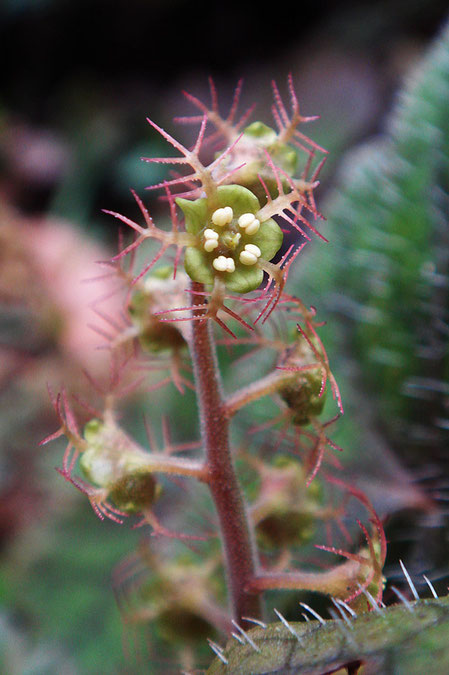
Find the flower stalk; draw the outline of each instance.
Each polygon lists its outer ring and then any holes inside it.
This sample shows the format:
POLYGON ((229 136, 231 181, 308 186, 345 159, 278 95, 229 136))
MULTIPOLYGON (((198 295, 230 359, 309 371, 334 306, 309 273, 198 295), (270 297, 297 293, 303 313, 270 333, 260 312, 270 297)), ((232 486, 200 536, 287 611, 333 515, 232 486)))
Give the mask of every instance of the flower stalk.
POLYGON ((104 388, 95 386, 104 396, 103 412, 88 406, 93 415, 81 429, 65 392, 52 399, 61 427, 45 441, 64 435, 69 440, 59 473, 87 496, 97 516, 121 523, 126 515, 138 515, 155 536, 139 550, 127 577, 137 576, 122 607, 127 622, 156 620, 161 636, 182 651, 181 639, 172 629, 177 620, 190 644, 236 625, 243 631, 264 618, 263 594, 270 589, 312 590, 356 604, 365 588, 380 601, 385 547, 382 526, 362 494, 338 481, 316 477, 322 465, 341 466, 332 452, 340 449, 327 435, 327 428, 336 418, 322 421, 327 387, 343 413, 339 392, 317 330, 316 312, 294 296, 283 293, 290 267, 314 233, 324 240, 313 223, 319 216, 313 195, 322 161, 315 166, 315 152, 326 152, 296 129, 299 124, 314 118, 301 117, 290 77, 291 115, 274 85, 274 115, 277 131, 258 121, 245 127, 249 112, 235 122, 240 84, 227 119, 220 116, 214 87, 211 110, 191 95, 186 96, 202 113, 182 121, 201 125, 193 149, 188 149, 155 123, 149 123, 179 153, 173 157, 145 158, 145 161, 171 165, 187 173, 149 187, 164 189, 173 229, 157 226, 141 198, 133 193, 143 221, 143 226, 113 211, 106 211, 131 229, 135 238, 107 263, 124 287, 123 322, 98 311, 112 333, 108 345, 115 374, 104 388), (116 409, 118 399, 136 388, 124 375, 128 362, 137 365, 142 382, 146 372, 167 369, 170 375, 146 387, 147 393, 171 382, 182 395, 187 387, 196 393, 200 439, 172 444, 166 421, 162 425, 162 448, 146 424, 150 450, 143 449, 122 427, 116 409), (261 349, 274 349, 275 357, 267 373, 249 367, 250 383, 224 395, 215 331, 231 356, 234 349, 250 347, 244 358, 261 349), (264 397, 271 397, 280 410, 249 430, 239 448, 231 448, 230 426, 237 412, 264 397), (297 556, 315 533, 324 534, 327 545, 316 547, 347 559, 330 570, 301 568, 297 556), (209 492, 217 516, 213 531, 202 524, 201 532, 183 533, 184 513, 196 508, 195 490, 209 492), (342 517, 351 496, 369 512, 371 531, 358 521, 365 541, 356 553, 345 550, 352 537, 342 517), (136 271, 137 249, 151 239, 158 249, 152 260, 136 271), (168 560, 161 538, 190 547, 168 560), (203 145, 221 149, 209 163, 203 161, 203 145), (264 431, 263 444, 254 443, 255 434, 264 431), (331 543, 343 535, 345 549, 331 543), (284 243, 287 232, 295 243, 284 243), (164 255, 170 265, 158 265, 164 255), (209 123, 216 129, 207 136, 209 123), (78 466, 85 478, 75 475, 78 466))
MULTIPOLYGON (((220 376, 210 322, 204 321, 194 321, 192 327, 191 351, 196 387, 202 442, 206 456, 206 466, 209 476, 209 485, 219 520, 225 566, 233 615, 236 621, 242 621, 242 617, 261 618, 261 605, 258 594, 248 590, 256 573, 258 563, 256 558, 254 537, 249 520, 242 491, 236 475, 230 448, 228 411, 223 397, 220 376)), ((200 284, 192 281, 192 292, 201 294, 202 288, 200 284)), ((198 316, 198 309, 192 309, 193 316, 198 316)))

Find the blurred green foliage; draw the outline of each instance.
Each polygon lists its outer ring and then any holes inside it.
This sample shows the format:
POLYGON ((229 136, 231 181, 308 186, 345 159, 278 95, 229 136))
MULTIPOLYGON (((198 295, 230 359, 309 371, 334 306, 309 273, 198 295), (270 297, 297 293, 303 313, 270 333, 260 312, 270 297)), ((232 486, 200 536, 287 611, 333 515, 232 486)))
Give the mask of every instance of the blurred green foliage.
POLYGON ((324 330, 325 342, 335 354, 337 378, 343 389, 355 388, 355 396, 347 392, 351 411, 340 427, 351 426, 359 411, 368 408, 371 421, 377 421, 377 429, 409 464, 419 464, 424 457, 437 460, 447 441, 448 380, 449 374, 447 337, 449 249, 447 221, 449 177, 449 41, 446 27, 418 68, 413 71, 392 112, 385 135, 378 137, 348 153, 339 171, 336 188, 332 189, 323 208, 328 220, 323 229, 331 243, 328 247, 316 246, 304 255, 303 266, 298 266, 296 283, 302 295, 324 309, 328 325, 324 330))

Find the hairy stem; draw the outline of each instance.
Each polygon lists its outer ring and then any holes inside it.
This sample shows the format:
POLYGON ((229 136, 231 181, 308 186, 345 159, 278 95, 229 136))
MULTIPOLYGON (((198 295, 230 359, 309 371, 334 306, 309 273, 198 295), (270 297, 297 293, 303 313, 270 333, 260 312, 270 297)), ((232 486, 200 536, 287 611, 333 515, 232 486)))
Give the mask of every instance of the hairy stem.
POLYGON ((295 372, 292 378, 292 373, 276 370, 245 387, 235 392, 226 399, 226 411, 228 416, 232 416, 243 407, 254 401, 258 400, 264 396, 273 394, 279 390, 284 385, 297 377, 295 372))
POLYGON ((292 572, 264 573, 254 578, 251 584, 252 591, 281 590, 309 590, 323 593, 338 598, 346 598, 359 588, 357 584, 362 582, 367 573, 363 573, 363 564, 354 560, 350 560, 329 570, 317 572, 305 572, 298 570, 292 572))
POLYGON ((184 458, 176 457, 169 457, 159 454, 152 454, 148 459, 148 470, 155 473, 162 473, 166 475, 175 475, 192 477, 202 482, 208 482, 208 475, 207 468, 203 463, 184 458))
MULTIPOLYGON (((257 561, 255 546, 243 496, 236 474, 231 454, 229 439, 229 421, 222 393, 219 370, 211 330, 211 321, 193 320, 192 325, 191 350, 199 411, 202 440, 206 455, 206 465, 209 475, 208 482, 218 515, 229 591, 234 618, 243 625, 242 617, 261 618, 261 604, 257 593, 249 592, 252 580, 256 574, 257 561)), ((193 282, 192 287, 193 304, 198 304, 199 293, 204 290, 201 284, 193 282)), ((202 314, 201 310, 192 310, 194 317, 202 314)))

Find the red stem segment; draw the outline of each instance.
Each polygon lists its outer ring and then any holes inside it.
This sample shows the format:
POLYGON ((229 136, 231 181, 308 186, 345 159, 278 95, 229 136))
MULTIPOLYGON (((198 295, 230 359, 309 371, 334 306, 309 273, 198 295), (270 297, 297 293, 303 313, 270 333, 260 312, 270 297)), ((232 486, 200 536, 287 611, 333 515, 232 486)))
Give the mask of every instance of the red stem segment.
MULTIPOLYGON (((222 393, 220 377, 214 342, 211 331, 211 320, 193 320, 192 325, 191 350, 199 411, 202 440, 206 455, 206 465, 209 475, 208 482, 219 519, 228 585, 234 618, 245 627, 242 617, 261 618, 261 604, 257 593, 247 593, 256 574, 257 565, 254 541, 246 510, 244 498, 236 474, 231 454, 229 439, 229 421, 222 393)), ((192 281, 192 295, 197 306, 199 295, 204 289, 202 285, 192 281)), ((193 310, 193 316, 204 315, 202 310, 193 310)))

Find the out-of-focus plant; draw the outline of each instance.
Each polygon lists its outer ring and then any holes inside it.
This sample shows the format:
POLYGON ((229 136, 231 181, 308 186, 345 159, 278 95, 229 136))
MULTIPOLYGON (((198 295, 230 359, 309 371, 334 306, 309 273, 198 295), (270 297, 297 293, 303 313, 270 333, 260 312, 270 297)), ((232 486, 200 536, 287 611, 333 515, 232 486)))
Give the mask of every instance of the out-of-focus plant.
MULTIPOLYGON (((339 256, 334 261, 328 249, 319 260, 324 269, 334 270, 327 278, 320 271, 314 250, 296 280, 318 295, 332 317, 338 315, 343 339, 335 348, 348 350, 346 356, 357 375, 353 382, 354 404, 362 417, 368 417, 374 430, 370 447, 372 455, 381 446, 387 447, 409 472, 432 506, 430 515, 409 520, 408 546, 411 550, 407 564, 414 573, 435 574, 434 582, 439 592, 445 592, 447 586, 448 532, 447 509, 449 378, 448 364, 449 214, 449 29, 447 23, 423 58, 412 69, 388 119, 386 132, 348 153, 326 205, 328 216, 325 233, 334 243, 338 237, 339 256)), ((355 433, 348 414, 348 435, 355 433)))
MULTIPOLYGON (((85 283, 87 277, 97 274, 96 261, 107 255, 104 248, 82 234, 70 223, 61 220, 25 215, 2 198, 0 202, 0 356, 0 393, 3 397, 1 433, 2 443, 2 460, 8 468, 2 478, 2 522, 0 529, 7 536, 22 519, 21 514, 33 512, 33 499, 27 508, 28 499, 18 490, 18 485, 30 484, 30 493, 35 496, 42 491, 32 471, 24 471, 22 463, 34 466, 35 456, 26 458, 31 439, 41 424, 46 427, 51 411, 48 400, 40 394, 58 372, 59 386, 64 382, 76 393, 91 387, 81 371, 87 368, 98 375, 110 369, 107 357, 95 351, 99 337, 87 326, 92 313, 90 305, 98 298, 99 286, 85 283)), ((102 283, 100 292, 109 295, 113 289, 107 279, 102 283)), ((111 297, 108 304, 119 312, 119 304, 111 297)))
POLYGON ((0 577, 0 613, 4 638, 0 642, 0 671, 11 673, 25 672, 28 668, 55 673, 63 662, 72 673, 91 659, 92 646, 111 655, 105 666, 117 663, 121 656, 121 648, 102 647, 119 629, 113 601, 101 589, 104 569, 116 563, 129 547, 123 540, 107 539, 107 531, 102 531, 108 544, 102 546, 103 560, 95 571, 95 562, 99 541, 96 533, 90 540, 88 523, 74 515, 81 506, 81 496, 67 488, 50 469, 59 462, 57 445, 43 452, 37 450, 38 439, 47 433, 54 417, 48 396, 42 394, 48 385, 69 387, 73 395, 85 395, 92 387, 82 371, 87 369, 98 377, 109 372, 108 354, 97 350, 98 336, 88 325, 92 320, 92 305, 102 294, 110 311, 121 312, 109 278, 93 283, 88 280, 99 275, 97 261, 111 255, 111 251, 71 222, 59 218, 27 214, 11 203, 11 193, 0 187, 0 356, 0 577), (95 638, 88 636, 74 658, 68 655, 70 641, 85 633, 85 617, 94 611, 108 613, 108 618, 95 638), (61 623, 60 606, 65 603, 71 606, 71 626, 67 633, 61 623), (82 529, 84 560, 76 556, 76 526, 77 521, 82 529), (71 522, 70 537, 64 541, 67 519, 71 522), (71 577, 70 588, 64 586, 63 578, 71 577))

